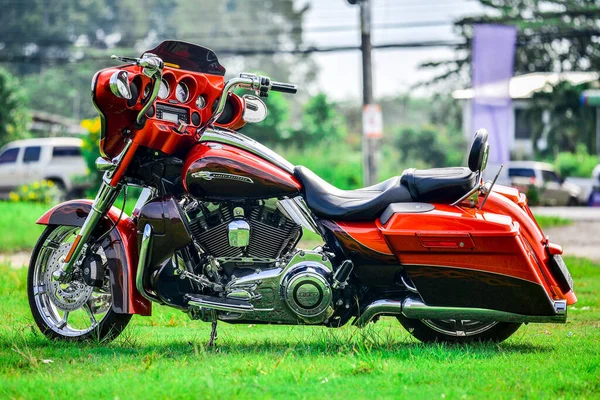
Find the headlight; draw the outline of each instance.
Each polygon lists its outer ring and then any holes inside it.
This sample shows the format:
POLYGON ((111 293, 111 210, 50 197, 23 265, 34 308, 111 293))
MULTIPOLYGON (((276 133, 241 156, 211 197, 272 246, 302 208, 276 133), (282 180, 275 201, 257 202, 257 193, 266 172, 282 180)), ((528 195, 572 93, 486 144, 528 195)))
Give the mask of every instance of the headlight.
POLYGON ((110 77, 109 84, 111 91, 115 96, 129 100, 132 96, 128 78, 128 73, 125 71, 117 71, 110 77))

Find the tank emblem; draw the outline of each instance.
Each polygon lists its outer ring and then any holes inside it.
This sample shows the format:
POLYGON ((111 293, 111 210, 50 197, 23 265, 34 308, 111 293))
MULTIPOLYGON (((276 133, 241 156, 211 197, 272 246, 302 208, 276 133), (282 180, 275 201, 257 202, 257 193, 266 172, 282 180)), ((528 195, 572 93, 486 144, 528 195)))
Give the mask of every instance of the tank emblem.
POLYGON ((192 177, 197 178, 203 179, 209 181, 215 179, 233 180, 252 184, 254 183, 252 179, 248 177, 244 176, 226 173, 206 171, 199 171, 191 174, 192 177))

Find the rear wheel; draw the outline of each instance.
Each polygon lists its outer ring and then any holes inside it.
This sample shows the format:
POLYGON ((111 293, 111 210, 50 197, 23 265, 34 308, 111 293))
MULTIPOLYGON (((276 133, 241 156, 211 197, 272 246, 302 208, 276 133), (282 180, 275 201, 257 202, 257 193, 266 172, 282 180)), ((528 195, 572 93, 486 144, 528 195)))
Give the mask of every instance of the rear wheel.
POLYGON ((520 323, 497 322, 487 322, 471 320, 456 320, 452 319, 440 320, 427 320, 411 319, 399 315, 398 320, 411 335, 423 342, 444 342, 453 343, 494 342, 498 343, 505 340, 518 330, 520 323))
POLYGON ((123 331, 131 318, 130 314, 117 314, 112 309, 112 297, 104 249, 100 247, 96 252, 104 263, 104 281, 101 287, 93 287, 86 284, 80 271, 76 268, 70 281, 66 283, 55 281, 52 275, 59 267, 70 248, 79 228, 66 226, 50 226, 44 231, 37 243, 31 258, 28 274, 28 295, 30 308, 34 319, 40 330, 49 338, 74 341, 81 340, 112 340, 123 331))

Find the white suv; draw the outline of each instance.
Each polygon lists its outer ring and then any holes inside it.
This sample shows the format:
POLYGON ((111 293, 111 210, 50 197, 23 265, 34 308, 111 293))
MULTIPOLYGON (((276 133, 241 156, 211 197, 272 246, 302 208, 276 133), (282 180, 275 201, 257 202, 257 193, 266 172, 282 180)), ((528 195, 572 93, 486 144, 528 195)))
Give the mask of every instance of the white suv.
POLYGON ((83 188, 85 185, 74 183, 73 178, 77 176, 87 175, 87 166, 81 154, 82 139, 74 138, 39 138, 14 141, 5 145, 0 151, 0 197, 4 198, 8 197, 9 192, 24 184, 29 184, 44 179, 53 181, 66 194, 83 188))
POLYGON ((553 166, 547 163, 527 161, 515 161, 509 163, 508 174, 511 181, 511 185, 518 188, 522 192, 527 193, 528 189, 533 186, 538 190, 540 205, 553 206, 574 206, 579 205, 580 201, 581 188, 572 183, 566 182, 556 173, 553 166))

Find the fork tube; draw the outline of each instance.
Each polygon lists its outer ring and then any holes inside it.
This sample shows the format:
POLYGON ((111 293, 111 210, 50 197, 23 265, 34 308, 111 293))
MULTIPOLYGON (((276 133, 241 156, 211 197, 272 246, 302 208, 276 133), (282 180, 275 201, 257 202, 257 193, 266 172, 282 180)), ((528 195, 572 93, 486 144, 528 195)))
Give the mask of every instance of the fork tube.
POLYGON ((53 273, 54 278, 60 280, 64 280, 72 273, 75 262, 80 258, 81 253, 100 219, 110 208, 113 204, 121 190, 120 181, 137 148, 129 139, 123 151, 112 161, 115 165, 114 170, 105 172, 103 180, 90 211, 83 224, 80 231, 71 247, 60 268, 53 273))

